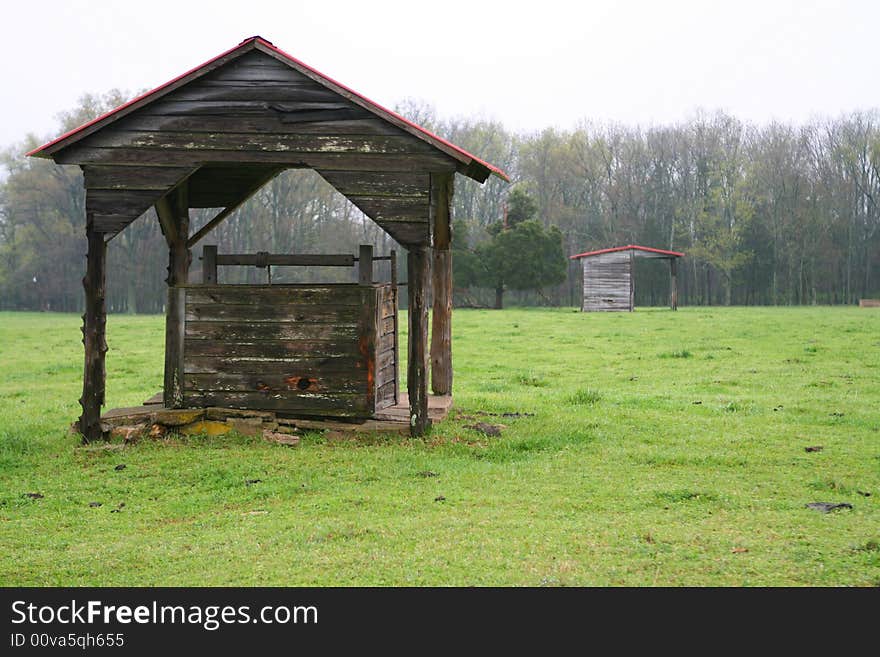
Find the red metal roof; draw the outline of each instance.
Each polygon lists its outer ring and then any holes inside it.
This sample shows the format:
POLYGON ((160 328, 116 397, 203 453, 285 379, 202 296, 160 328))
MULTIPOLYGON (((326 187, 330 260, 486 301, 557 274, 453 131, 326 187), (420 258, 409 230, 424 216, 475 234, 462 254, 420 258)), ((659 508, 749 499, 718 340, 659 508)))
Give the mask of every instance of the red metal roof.
POLYGON ((636 245, 625 245, 627 246, 616 247, 587 252, 571 256, 570 259, 575 259, 609 253, 630 250, 636 250, 659 254, 671 257, 683 257, 685 253, 636 245))
POLYGON ((394 112, 372 101, 361 94, 327 76, 278 48, 274 44, 259 36, 254 36, 163 84, 88 122, 27 153, 27 156, 50 156, 49 150, 56 151, 99 129, 104 122, 120 113, 123 115, 140 107, 160 96, 173 90, 168 88, 186 78, 197 77, 202 70, 221 59, 230 55, 241 49, 242 53, 258 45, 273 52, 297 67, 312 73, 322 83, 342 90, 354 96, 362 102, 364 107, 393 122, 402 124, 409 128, 426 141, 460 160, 470 160, 510 183, 510 177, 502 170, 394 112))

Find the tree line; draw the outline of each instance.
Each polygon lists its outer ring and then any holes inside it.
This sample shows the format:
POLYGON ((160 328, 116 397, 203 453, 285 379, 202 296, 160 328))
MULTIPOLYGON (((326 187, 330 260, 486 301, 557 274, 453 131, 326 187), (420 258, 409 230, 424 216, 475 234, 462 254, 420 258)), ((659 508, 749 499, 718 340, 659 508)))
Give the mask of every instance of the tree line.
MULTIPOLYGON (((455 300, 458 305, 500 305, 502 296, 513 304, 578 305, 581 282, 579 265, 565 256, 599 248, 636 244, 686 252, 678 272, 680 305, 736 304, 850 304, 880 294, 880 112, 865 111, 797 126, 780 122, 753 125, 723 112, 701 113, 674 125, 643 127, 585 122, 569 130, 551 128, 530 134, 513 133, 497 120, 439 118, 430 106, 409 100, 396 108, 402 114, 508 172, 514 184, 492 178, 483 185, 457 176, 454 200, 455 300)), ((85 257, 84 196, 80 170, 22 156, 45 140, 32 135, 1 153, 6 176, 0 179, 0 309, 80 310, 85 257)), ((380 253, 403 249, 312 171, 288 171, 276 177, 206 239, 226 252, 355 253, 359 243, 373 243, 380 253)), ((108 307, 113 312, 161 312, 164 302, 167 249, 152 210, 109 242, 108 307)), ((636 303, 664 305, 668 297, 668 273, 654 263, 640 263, 636 278, 636 303)), ((60 115, 59 132, 70 129, 124 101, 125 95, 117 91, 85 96, 75 109, 60 115)), ((273 281, 344 280, 354 272, 292 269, 273 272, 273 281)), ((241 269, 221 272, 227 282, 264 281, 265 271, 241 269)), ((196 227, 213 213, 193 210, 196 227)))

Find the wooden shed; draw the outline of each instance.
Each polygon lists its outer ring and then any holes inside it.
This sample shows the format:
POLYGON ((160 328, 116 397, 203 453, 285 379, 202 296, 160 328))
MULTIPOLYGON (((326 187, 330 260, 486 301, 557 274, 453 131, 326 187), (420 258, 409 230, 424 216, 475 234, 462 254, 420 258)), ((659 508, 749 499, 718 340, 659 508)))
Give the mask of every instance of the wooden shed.
POLYGON ((363 253, 322 256, 287 254, 239 254, 238 260, 217 253, 200 284, 188 280, 192 248, 261 187, 286 168, 313 169, 407 249, 409 322, 408 367, 409 417, 412 434, 422 434, 428 425, 428 357, 430 352, 433 392, 446 396, 452 392, 450 210, 456 171, 482 183, 492 174, 508 181, 504 172, 311 68, 260 37, 251 37, 207 62, 29 153, 83 168, 86 192, 85 225, 88 244, 84 320, 85 365, 79 430, 86 441, 102 438, 101 410, 104 400, 106 244, 149 208, 154 206, 169 248, 164 390, 165 408, 226 404, 313 414, 370 416, 387 392, 378 385, 388 350, 383 338, 390 288, 374 282, 363 253), (359 260, 359 284, 333 286, 226 286, 209 277, 218 264, 273 264, 330 264, 327 258, 349 267, 359 260), (190 225, 190 208, 224 208, 196 232, 190 225), (248 357, 272 361, 257 375, 240 366, 248 357), (433 285, 433 316, 431 349, 427 348, 428 296, 433 285), (330 371, 344 374, 334 378, 332 395, 320 390, 330 371), (251 390, 225 387, 231 377, 251 390), (323 353, 328 342, 338 341, 338 351, 323 353))
POLYGON ((582 311, 632 311, 634 307, 634 259, 639 258, 668 259, 670 263, 670 305, 672 310, 677 310, 677 259, 685 255, 679 252, 635 245, 627 245, 582 253, 570 257, 582 261, 582 278, 583 284, 582 311))

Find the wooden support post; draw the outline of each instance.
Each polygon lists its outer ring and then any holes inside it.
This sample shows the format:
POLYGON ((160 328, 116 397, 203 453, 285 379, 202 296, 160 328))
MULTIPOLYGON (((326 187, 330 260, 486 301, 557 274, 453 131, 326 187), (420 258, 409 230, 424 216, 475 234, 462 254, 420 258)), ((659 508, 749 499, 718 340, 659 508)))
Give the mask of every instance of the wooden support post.
POLYGON ((628 309, 631 313, 634 309, 634 250, 629 250, 629 265, 628 269, 629 279, 629 307, 628 309))
POLYGON ((670 285, 670 304, 673 311, 677 310, 677 258, 670 258, 670 272, 671 276, 670 285))
POLYGON ((84 443, 102 439, 103 435, 100 420, 100 410, 105 401, 105 355, 107 351, 106 334, 105 287, 106 273, 106 244, 104 234, 95 230, 90 219, 87 223, 87 241, 88 247, 86 273, 82 281, 85 292, 85 312, 83 316, 83 339, 85 358, 82 396, 79 401, 83 411, 77 425, 84 443))
POLYGON ((373 245, 360 245, 359 249, 358 268, 358 283, 361 285, 371 285, 373 281, 373 245))
POLYGON ((187 184, 183 183, 155 206, 169 246, 168 291, 166 310, 165 360, 163 402, 166 408, 178 408, 183 406, 183 359, 185 290, 182 286, 188 282, 188 274, 191 257, 191 253, 187 244, 189 229, 189 211, 187 189, 187 184))
POLYGON ((451 329, 453 281, 452 277, 451 228, 451 204, 453 192, 454 174, 431 174, 430 210, 432 219, 434 242, 432 265, 432 283, 433 305, 431 341, 431 386, 434 393, 440 395, 452 395, 453 374, 451 329))
POLYGON ((408 388, 410 411, 410 435, 422 436, 430 426, 428 413, 427 372, 427 348, 428 314, 426 295, 427 290, 429 247, 421 246, 411 246, 408 255, 408 282, 407 286, 408 298, 409 333, 408 338, 408 388))
POLYGON ((206 285, 215 285, 218 283, 217 270, 217 261, 218 249, 217 245, 205 245, 203 248, 202 263, 202 282, 206 285))
POLYGON ((391 281, 393 304, 393 320, 394 332, 393 336, 394 368, 394 404, 398 405, 400 396, 399 361, 399 344, 398 340, 399 332, 399 299, 397 251, 391 249, 390 254, 391 281))

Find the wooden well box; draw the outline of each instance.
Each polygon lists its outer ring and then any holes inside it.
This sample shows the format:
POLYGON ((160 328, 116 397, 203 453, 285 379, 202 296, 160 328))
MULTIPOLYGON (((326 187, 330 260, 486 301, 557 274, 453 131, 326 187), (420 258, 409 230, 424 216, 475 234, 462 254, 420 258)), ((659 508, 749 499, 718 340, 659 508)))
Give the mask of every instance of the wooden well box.
POLYGON ((183 404, 188 407, 222 407, 274 411, 280 415, 367 418, 398 401, 396 286, 389 283, 362 284, 276 285, 189 285, 184 287, 185 315, 183 349, 183 404))

